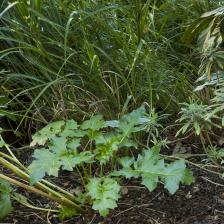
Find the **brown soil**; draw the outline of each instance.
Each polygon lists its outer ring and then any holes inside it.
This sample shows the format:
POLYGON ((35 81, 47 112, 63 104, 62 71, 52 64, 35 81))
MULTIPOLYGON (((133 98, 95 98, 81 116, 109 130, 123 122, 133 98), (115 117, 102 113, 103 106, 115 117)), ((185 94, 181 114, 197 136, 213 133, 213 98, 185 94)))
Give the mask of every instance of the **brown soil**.
MULTIPOLYGON (((102 218, 95 212, 90 209, 88 209, 84 215, 63 221, 58 220, 53 214, 47 214, 42 212, 38 212, 24 207, 15 203, 16 208, 14 212, 7 217, 3 222, 6 223, 31 224, 44 224, 49 223, 56 224, 60 223, 73 224, 224 224, 224 181, 209 173, 199 170, 194 170, 194 173, 197 173, 197 180, 194 185, 187 187, 182 186, 176 194, 171 196, 161 187, 152 193, 149 192, 136 181, 127 182, 125 183, 122 191, 123 195, 118 204, 118 208, 111 212, 107 218, 102 218), (220 185, 214 184, 219 183, 220 185)), ((38 205, 43 205, 49 203, 44 199, 33 196, 31 201, 38 205)))

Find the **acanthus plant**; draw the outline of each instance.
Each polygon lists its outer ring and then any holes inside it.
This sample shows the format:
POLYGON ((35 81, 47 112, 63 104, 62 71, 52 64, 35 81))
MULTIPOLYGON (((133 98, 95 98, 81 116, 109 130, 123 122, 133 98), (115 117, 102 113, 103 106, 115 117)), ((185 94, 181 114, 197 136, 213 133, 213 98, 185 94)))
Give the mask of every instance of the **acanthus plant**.
POLYGON ((33 192, 46 197, 58 203, 60 209, 52 211, 59 213, 60 218, 70 217, 84 211, 87 204, 91 205, 93 209, 99 212, 101 216, 107 216, 110 210, 115 208, 121 195, 121 177, 130 178, 141 178, 143 184, 149 191, 153 191, 159 183, 163 183, 166 189, 172 194, 176 193, 180 183, 187 184, 191 184, 194 180, 191 171, 187 169, 184 160, 178 160, 168 163, 159 154, 161 146, 160 142, 150 148, 145 148, 140 151, 140 147, 134 139, 135 133, 142 132, 148 132, 150 120, 146 119, 148 116, 143 106, 128 114, 124 115, 118 120, 105 121, 101 115, 94 115, 89 119, 80 124, 73 120, 59 121, 53 122, 34 134, 31 146, 36 148, 33 155, 34 159, 27 169, 18 159, 17 159, 8 145, 1 139, 2 147, 6 147, 10 155, 0 152, 0 164, 14 172, 21 180, 11 178, 4 174, 0 174, 0 183, 4 185, 7 190, 3 192, 0 204, 0 213, 2 218, 12 210, 11 203, 9 198, 15 199, 26 205, 27 203, 23 196, 19 197, 12 190, 10 184, 22 187, 29 191, 33 192), (46 176, 51 176, 58 177, 60 170, 75 172, 79 175, 82 191, 74 195, 42 178, 46 176), (136 159, 133 155, 133 150, 139 153, 136 159))

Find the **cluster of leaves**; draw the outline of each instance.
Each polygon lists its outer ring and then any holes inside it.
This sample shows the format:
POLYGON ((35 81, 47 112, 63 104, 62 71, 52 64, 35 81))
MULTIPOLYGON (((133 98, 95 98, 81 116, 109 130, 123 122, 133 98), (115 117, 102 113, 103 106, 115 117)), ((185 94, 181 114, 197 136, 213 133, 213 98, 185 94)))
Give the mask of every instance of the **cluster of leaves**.
POLYGON ((223 70, 223 64, 224 60, 223 53, 224 39, 223 41, 224 35, 224 7, 222 6, 213 10, 202 14, 200 18, 196 19, 188 28, 185 32, 184 39, 186 43, 190 43, 195 36, 198 35, 198 44, 200 48, 202 55, 202 60, 201 67, 199 71, 200 75, 203 77, 206 75, 209 80, 211 80, 214 73, 218 77, 218 70, 223 70))
POLYGON ((72 120, 67 120, 69 121, 55 122, 53 123, 43 129, 34 136, 31 145, 39 144, 40 145, 45 145, 46 141, 50 141, 47 149, 45 148, 36 149, 33 156, 35 159, 28 169, 31 171, 31 183, 36 183, 45 176, 45 174, 56 176, 58 176, 58 172, 61 167, 65 170, 72 171, 74 167, 82 163, 88 163, 92 161, 93 157, 92 153, 89 151, 85 151, 78 153, 77 149, 80 145, 80 137, 86 133, 79 130, 76 132, 78 126, 76 122, 72 120), (63 126, 63 130, 61 129, 63 126))
POLYGON ((5 217, 9 213, 13 211, 13 209, 10 198, 10 194, 12 190, 12 189, 9 183, 6 181, 0 179, 0 220, 5 217))
POLYGON ((215 161, 217 163, 221 162, 220 163, 222 166, 224 163, 224 149, 216 146, 210 145, 210 147, 209 145, 207 149, 208 153, 208 157, 209 157, 211 161, 215 161))
POLYGON ((159 154, 161 146, 158 144, 150 149, 146 149, 139 155, 137 159, 133 157, 124 157, 120 159, 120 163, 123 168, 120 170, 114 172, 114 175, 123 176, 127 178, 133 178, 131 177, 137 178, 142 177, 142 184, 147 187, 149 191, 153 191, 157 186, 159 182, 163 182, 165 187, 172 195, 176 192, 179 187, 180 182, 188 185, 195 181, 191 172, 187 169, 184 160, 178 160, 171 163, 165 163, 164 159, 161 159, 159 154))
POLYGON ((95 160, 99 161, 101 165, 106 164, 118 149, 122 147, 130 147, 135 145, 130 137, 132 133, 143 129, 139 125, 139 121, 144 112, 144 108, 142 107, 126 115, 125 115, 118 121, 104 121, 101 115, 96 115, 85 121, 80 126, 73 120, 55 122, 48 125, 33 136, 32 146, 38 145, 42 146, 46 145, 47 146, 36 150, 35 151, 33 156, 35 159, 29 168, 31 172, 31 182, 34 183, 38 181, 45 176, 45 174, 57 176, 60 167, 65 170, 72 171, 75 166, 84 163, 91 163, 95 160), (104 132, 103 129, 107 127, 112 127, 116 130, 109 132, 104 132), (87 141, 87 144, 84 146, 80 143, 82 139, 87 141), (86 150, 82 151, 84 147, 86 150))
MULTIPOLYGON (((11 92, 12 102, 19 102, 19 109, 24 119, 31 115, 36 118, 44 117, 41 110, 36 110, 44 104, 46 113, 53 117, 69 117, 66 111, 74 111, 84 113, 102 109, 109 113, 120 110, 128 93, 135 99, 132 105, 145 101, 166 111, 177 107, 179 101, 185 97, 192 90, 191 81, 185 73, 195 69, 194 65, 189 63, 189 48, 178 42, 183 28, 190 21, 184 21, 189 17, 194 17, 193 13, 205 10, 205 1, 182 0, 181 3, 174 1, 136 1, 132 4, 128 1, 80 1, 76 4, 71 1, 52 1, 42 3, 38 0, 33 4, 23 1, 14 2, 10 4, 4 0, 0 7, 5 7, 0 14, 0 21, 3 27, 0 32, 2 60, 1 64, 9 70, 0 72, 0 78, 6 87, 16 89, 11 92), (190 10, 197 7, 196 11, 190 10)), ((173 195, 181 184, 191 184, 194 180, 192 174, 186 167, 184 160, 168 162, 160 154, 160 144, 144 149, 135 157, 130 156, 130 148, 140 148, 135 139, 136 133, 144 131, 155 143, 159 137, 159 131, 162 127, 160 117, 153 108, 148 115, 142 107, 116 120, 105 121, 101 115, 95 115, 80 124, 73 120, 59 121, 49 124, 33 136, 32 147, 37 147, 33 155, 34 160, 28 168, 32 185, 38 182, 47 175, 58 177, 60 169, 78 173, 83 181, 85 193, 78 195, 80 203, 88 203, 103 216, 107 215, 110 209, 114 209, 120 196, 119 177, 132 178, 141 178, 143 184, 152 192, 160 182, 173 195)), ((217 84, 220 77, 223 77, 223 59, 224 7, 220 8, 204 14, 187 29, 184 37, 185 43, 189 43, 196 35, 200 34, 198 43, 202 51, 202 64, 199 72, 202 76, 198 81, 210 80, 195 90, 201 90, 212 83, 217 84)), ((224 95, 223 86, 218 85, 211 106, 192 100, 188 103, 184 103, 180 113, 181 118, 177 121, 184 124, 176 134, 194 132, 198 135, 210 131, 212 127, 221 127, 213 121, 221 118, 224 126, 223 109, 224 95)), ((7 182, 1 181, 0 219, 12 210, 10 196, 12 189, 7 182)), ((0 100, 0 114, 14 119, 5 106, 9 99, 4 95, 0 100)), ((77 214, 73 208, 62 206, 60 212, 61 219, 77 214)), ((222 161, 224 151, 214 149, 210 149, 212 156, 222 161)), ((0 140, 0 146, 4 145, 0 140)))
POLYGON ((87 192, 88 190, 87 196, 90 196, 93 201, 93 206, 91 207, 95 210, 99 211, 100 215, 105 216, 109 213, 109 209, 113 209, 117 207, 117 203, 116 203, 120 197, 120 190, 121 188, 117 181, 111 178, 107 177, 103 178, 91 178, 87 186, 87 192))
MULTIPOLYGON (((137 148, 138 146, 133 137, 134 134, 141 131, 149 132, 150 123, 155 128, 151 131, 157 130, 155 122, 145 111, 145 107, 141 107, 128 114, 124 115, 118 120, 105 121, 101 115, 94 115, 88 120, 79 125, 74 120, 60 121, 55 122, 48 125, 34 135, 31 145, 33 146, 37 145, 42 147, 35 150, 33 155, 34 160, 29 167, 30 172, 31 182, 33 184, 39 181, 46 175, 52 175, 57 177, 60 169, 71 171, 75 168, 81 168, 83 173, 79 172, 79 174, 84 181, 86 192, 82 195, 88 203, 92 204, 92 208, 98 211, 102 216, 106 216, 110 210, 117 206, 117 201, 120 197, 120 186, 116 179, 119 175, 128 178, 142 178, 142 183, 151 191, 155 189, 159 181, 163 182, 165 186, 171 194, 175 193, 178 188, 180 183, 189 184, 193 182, 193 178, 190 172, 186 168, 184 161, 180 160, 169 164, 165 163, 164 159, 160 159, 159 152, 162 145, 158 145, 151 149, 146 149, 137 159, 128 157, 121 157, 119 152, 132 147, 137 148), (107 164, 111 161, 116 162, 120 161, 122 168, 121 170, 109 170, 110 174, 105 175, 103 172, 103 167, 107 168, 108 174, 108 168, 107 164), (100 174, 91 170, 87 164, 93 163, 97 165, 101 170, 100 174), (98 175, 100 177, 93 177, 98 175)), ((157 117, 154 110, 154 116, 157 117)))
POLYGON ((211 107, 202 103, 200 103, 192 99, 191 98, 189 103, 182 103, 183 106, 180 111, 181 117, 176 121, 182 123, 183 125, 179 130, 176 135, 179 135, 180 133, 184 134, 188 132, 193 132, 197 135, 199 135, 204 131, 212 130, 210 129, 213 127, 220 128, 220 126, 213 120, 215 119, 219 119, 219 117, 215 115, 214 111, 210 109, 212 108, 211 107))

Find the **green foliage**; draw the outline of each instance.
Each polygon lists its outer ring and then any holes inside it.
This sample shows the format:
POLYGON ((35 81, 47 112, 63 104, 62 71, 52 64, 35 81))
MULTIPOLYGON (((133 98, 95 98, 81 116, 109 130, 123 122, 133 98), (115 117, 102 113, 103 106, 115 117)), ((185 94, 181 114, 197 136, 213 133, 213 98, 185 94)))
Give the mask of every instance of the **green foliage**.
MULTIPOLYGON (((82 192, 75 199, 69 194, 63 193, 56 201, 62 201, 59 213, 60 219, 78 214, 73 203, 77 200, 84 205, 88 203, 103 216, 107 215, 110 209, 116 208, 120 189, 118 181, 110 174, 132 178, 141 178, 142 184, 152 191, 161 182, 171 194, 175 193, 181 183, 190 184, 195 180, 183 160, 168 162, 159 154, 162 143, 141 151, 141 143, 147 138, 147 147, 161 140, 160 131, 165 125, 160 122, 167 114, 176 115, 181 106, 180 102, 185 102, 189 95, 196 99, 183 103, 178 121, 182 126, 177 134, 193 133, 200 135, 212 133, 214 127, 220 128, 220 118, 224 125, 223 102, 223 88, 219 81, 223 79, 223 7, 218 8, 221 1, 188 0, 174 1, 169 0, 159 1, 123 1, 119 0, 107 1, 65 1, 59 0, 39 1, 9 1, 3 0, 0 6, 0 80, 2 87, 0 101, 0 116, 5 116, 15 121, 18 129, 22 124, 32 130, 44 124, 49 124, 32 136, 31 147, 35 146, 34 159, 27 171, 33 188, 43 186, 45 175, 58 176, 60 170, 76 172, 83 187, 82 192), (195 81, 199 73, 201 77, 197 80, 204 83, 195 89, 195 81), (132 110, 143 103, 150 106, 148 112, 142 107, 132 110), (66 199, 71 199, 68 204, 63 204, 64 194, 66 199), (210 86, 215 87, 214 98, 210 101, 213 96, 210 86), (199 34, 198 43, 191 41, 199 34), (198 60, 198 45, 202 61, 198 60), (113 121, 115 114, 119 114, 119 119, 113 121), (80 124, 70 118, 84 121, 80 124), (122 168, 117 170, 119 160, 122 168), (133 110, 128 115, 123 113, 133 110), (193 89, 198 90, 192 94, 193 89)), ((24 166, 13 156, 12 161, 25 172, 24 166)), ((11 156, 10 148, 0 139, 0 147, 6 146, 11 156)), ((53 197, 58 196, 44 188, 44 192, 53 197)), ((221 150, 216 156, 220 159, 223 155, 221 150)))
POLYGON ((92 116, 89 120, 84 121, 80 126, 73 120, 53 122, 42 129, 34 135, 31 145, 43 145, 47 143, 47 147, 35 150, 33 157, 36 158, 29 167, 31 174, 31 184, 35 183, 42 179, 46 174, 56 176, 56 178, 61 167, 64 170, 72 171, 74 167, 84 163, 94 163, 93 157, 102 165, 107 163, 122 146, 132 146, 130 139, 132 133, 142 130, 138 128, 141 118, 145 112, 144 107, 140 107, 139 109, 135 110, 129 114, 122 116, 120 120, 115 122, 119 125, 112 132, 104 133, 103 130, 109 123, 104 121, 101 115, 92 116), (81 140, 89 136, 89 140, 86 146, 82 147, 86 149, 89 148, 89 150, 82 151, 81 140), (93 144, 88 145, 88 143, 94 141, 95 148, 93 148, 93 144))
POLYGON ((59 211, 59 217, 62 221, 63 220, 66 218, 72 218, 74 216, 78 215, 77 211, 72 207, 62 206, 59 211))
POLYGON ((224 163, 224 149, 216 146, 211 145, 207 147, 208 156, 209 158, 207 159, 213 162, 215 161, 216 165, 217 164, 223 165, 224 163))
POLYGON ((121 145, 121 138, 119 135, 109 134, 107 135, 102 136, 102 138, 96 142, 96 147, 95 151, 94 151, 96 155, 96 159, 101 163, 99 164, 106 164, 113 156, 119 149, 121 145))
POLYGON ((59 122, 54 122, 48 125, 40 131, 33 135, 33 141, 31 142, 31 146, 40 145, 44 145, 48 139, 50 139, 54 137, 60 132, 62 127, 65 123, 64 121, 57 121, 59 122))
POLYGON ((221 125, 224 126, 224 103, 223 105, 224 101, 224 84, 223 80, 217 84, 217 87, 214 92, 214 96, 211 100, 212 103, 210 107, 212 111, 213 116, 214 114, 221 118, 221 125))
POLYGON ((224 15, 224 7, 222 6, 209 11, 204 13, 198 18, 186 29, 183 39, 188 45, 194 38, 198 37, 197 43, 199 47, 201 55, 201 63, 199 71, 198 70, 200 77, 199 81, 205 80, 203 84, 195 89, 200 90, 205 87, 208 80, 214 82, 214 77, 216 77, 216 85, 221 76, 222 79, 222 74, 219 73, 223 70, 223 65, 224 59, 223 55, 224 33, 224 25, 223 21, 224 15))
POLYGON ((5 89, 0 89, 0 118, 2 117, 6 117, 14 121, 18 118, 16 116, 13 112, 9 110, 7 105, 9 101, 9 100, 6 93, 4 92, 7 92, 3 90, 5 89))
POLYGON ((200 45, 201 43, 201 48, 205 51, 209 48, 214 47, 212 48, 217 47, 218 43, 219 45, 222 40, 223 30, 223 26, 222 21, 224 14, 224 7, 220 7, 211 11, 203 13, 200 18, 199 18, 192 23, 185 32, 184 39, 184 40, 188 42, 193 41, 191 40, 197 36, 195 35, 200 35, 199 40, 200 45), (221 36, 221 40, 220 39, 221 36))
POLYGON ((120 197, 120 186, 116 181, 116 180, 106 177, 104 178, 91 178, 88 183, 87 188, 88 191, 87 195, 90 196, 93 201, 93 206, 91 207, 95 210, 99 211, 100 215, 104 216, 108 215, 109 211, 109 209, 113 209, 118 206, 117 205, 117 201, 120 197))
POLYGON ((0 220, 4 218, 6 216, 11 212, 13 211, 13 207, 12 207, 10 198, 10 194, 12 190, 12 189, 9 183, 5 181, 0 179, 0 196, 1 194, 0 201, 0 220))
POLYGON ((81 129, 85 130, 89 129, 93 131, 97 131, 102 128, 105 127, 105 121, 104 121, 102 116, 100 115, 96 115, 92 117, 90 118, 92 119, 84 121, 82 125, 81 124, 81 129))
POLYGON ((45 176, 45 174, 52 175, 57 177, 60 166, 64 170, 72 171, 74 167, 85 162, 86 163, 92 162, 93 156, 90 151, 86 151, 78 153, 77 149, 79 145, 79 143, 74 144, 74 140, 70 141, 63 137, 54 137, 51 142, 52 145, 47 148, 48 149, 44 148, 36 150, 33 156, 35 159, 29 167, 31 174, 31 183, 33 184, 37 182, 45 176))
POLYGON ((176 121, 184 124, 177 133, 176 135, 179 135, 180 133, 185 134, 185 133, 195 131, 196 135, 200 135, 204 130, 210 130, 212 126, 220 127, 213 122, 212 122, 211 118, 216 118, 211 112, 209 107, 208 106, 190 99, 190 103, 182 103, 183 107, 181 109, 181 113, 180 111, 181 117, 176 121))
POLYGON ((159 154, 161 145, 157 145, 152 148, 144 150, 142 154, 138 156, 136 160, 131 157, 125 157, 120 159, 120 163, 123 167, 120 171, 115 171, 113 174, 117 176, 124 176, 127 178, 132 178, 132 177, 136 178, 141 177, 142 179, 142 184, 147 187, 149 191, 153 191, 157 186, 158 182, 163 182, 166 189, 172 194, 176 192, 179 187, 179 183, 190 184, 194 182, 193 176, 186 168, 185 162, 182 160, 178 160, 171 163, 165 163, 164 159, 161 159, 159 154))
POLYGON ((12 97, 11 105, 16 104, 16 112, 24 120, 37 119, 45 123, 49 118, 60 119, 74 116, 74 111, 77 119, 82 115, 90 114, 97 111, 112 117, 114 113, 120 112, 128 94, 133 96, 133 101, 129 106, 131 110, 145 101, 151 104, 156 108, 164 108, 168 111, 174 112, 178 105, 192 89, 191 80, 188 76, 188 71, 196 69, 191 62, 190 49, 181 42, 182 33, 187 24, 199 15, 199 11, 207 9, 203 4, 196 8, 195 0, 176 2, 168 0, 162 2, 150 1, 137 1, 133 2, 116 0, 110 1, 79 1, 75 3, 71 1, 63 2, 59 0, 42 2, 42 4, 28 4, 24 1, 9 4, 4 0, 0 7, 1 15, 0 19, 2 28, 0 32, 1 51, 1 64, 4 69, 0 74, 0 78, 5 88, 9 89, 12 97))
MULTIPOLYGON (((153 111, 153 119, 151 122, 152 114, 147 114, 143 106, 123 116, 118 120, 105 121, 101 115, 95 115, 84 121, 80 125, 73 120, 59 121, 49 124, 34 135, 32 145, 42 145, 42 148, 36 149, 33 155, 34 160, 29 167, 31 184, 33 184, 39 181, 46 175, 52 175, 57 177, 60 169, 71 171, 75 168, 79 175, 83 185, 85 192, 80 192, 76 200, 83 204, 90 203, 93 209, 99 211, 100 215, 105 216, 109 213, 109 210, 115 208, 120 195, 120 185, 112 176, 123 176, 127 178, 135 177, 136 178, 142 178, 142 184, 146 186, 150 191, 154 190, 159 182, 163 182, 165 186, 172 195, 179 187, 180 181, 184 184, 191 184, 194 180, 190 171, 187 170, 183 160, 175 161, 171 163, 165 163, 164 159, 161 159, 159 153, 162 144, 155 145, 152 149, 148 149, 139 154, 137 160, 133 157, 124 157, 120 158, 120 154, 130 154, 130 148, 139 148, 138 144, 134 140, 134 136, 139 132, 149 132, 151 126, 153 133, 160 127, 157 119, 158 117, 155 111, 153 111), (117 172, 116 166, 110 166, 110 164, 117 163, 119 160, 123 168, 117 172), (112 175, 107 176, 110 172, 112 175), (104 169, 107 173, 106 177, 104 169)), ((67 206, 60 209, 60 218, 69 217, 77 213, 67 206)))
POLYGON ((139 126, 140 122, 140 118, 142 118, 145 111, 145 109, 144 107, 140 107, 140 108, 135 110, 128 114, 121 117, 118 124, 118 128, 122 133, 124 137, 129 137, 132 132, 137 132, 142 129, 136 126, 139 126))

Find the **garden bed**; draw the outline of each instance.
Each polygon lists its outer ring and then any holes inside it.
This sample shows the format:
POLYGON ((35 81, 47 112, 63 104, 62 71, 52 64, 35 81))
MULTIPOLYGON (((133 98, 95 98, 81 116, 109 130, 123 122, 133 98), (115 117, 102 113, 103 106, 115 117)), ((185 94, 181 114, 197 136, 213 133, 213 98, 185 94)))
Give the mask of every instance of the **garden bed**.
MULTIPOLYGON (((103 218, 97 215, 95 211, 88 209, 84 215, 62 221, 56 218, 55 215, 36 211, 24 207, 18 204, 15 205, 15 211, 8 216, 3 222, 28 224, 63 223, 70 224, 74 223, 79 224, 85 224, 89 223, 96 224, 122 224, 129 223, 136 224, 140 223, 145 224, 220 224, 224 223, 224 181, 210 173, 194 169, 194 171, 197 175, 197 179, 194 185, 188 187, 182 186, 175 195, 169 195, 163 188, 159 188, 152 193, 140 185, 138 181, 133 181, 124 183, 122 192, 123 196, 121 200, 119 200, 118 206, 107 218, 103 218), (223 184, 223 186, 216 185, 215 183, 223 184)), ((30 199, 35 205, 48 205, 48 201, 42 198, 37 198, 35 194, 30 199)), ((61 179, 66 179, 66 183, 71 187, 74 182, 74 176, 62 176, 61 179)))

